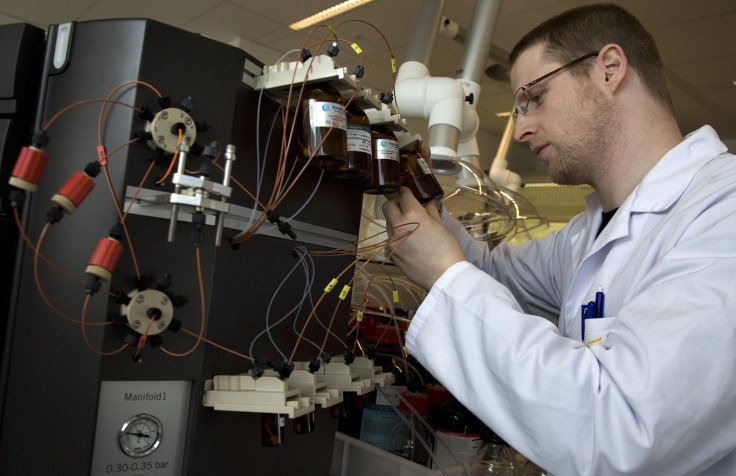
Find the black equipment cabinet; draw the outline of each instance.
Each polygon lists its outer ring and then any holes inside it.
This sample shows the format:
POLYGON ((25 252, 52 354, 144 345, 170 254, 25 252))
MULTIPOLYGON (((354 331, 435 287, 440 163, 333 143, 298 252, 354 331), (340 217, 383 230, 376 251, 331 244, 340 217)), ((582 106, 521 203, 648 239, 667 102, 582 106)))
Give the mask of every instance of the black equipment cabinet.
MULTIPOLYGON (((46 230, 39 253, 62 269, 83 279, 77 282, 44 263, 28 246, 22 250, 22 265, 14 272, 3 363, 3 417, 0 435, 0 474, 70 474, 167 475, 174 471, 183 475, 290 474, 323 475, 329 472, 336 423, 327 410, 317 409, 315 431, 307 435, 288 434, 283 445, 271 449, 260 446, 260 414, 216 411, 201 405, 206 381, 216 375, 248 372, 251 362, 216 347, 212 342, 247 355, 251 340, 265 328, 265 312, 276 289, 295 263, 292 251, 297 244, 319 250, 327 247, 271 234, 257 235, 234 250, 228 240, 238 231, 226 226, 221 247, 214 246, 214 227, 207 224, 199 254, 202 283, 201 300, 195 248, 190 241, 191 223, 179 221, 173 243, 167 242, 168 218, 131 212, 125 219, 134 255, 126 245, 108 288, 125 295, 141 287, 156 288, 157 278, 171 277, 167 293, 188 298, 173 313, 184 329, 198 334, 204 308, 204 340, 189 354, 197 339, 188 332, 163 331, 158 348, 146 344, 134 360, 134 346, 119 351, 129 330, 120 326, 81 326, 60 315, 99 323, 120 316, 122 305, 103 291, 92 295, 85 307, 85 269, 99 240, 106 237, 119 219, 104 174, 95 178, 95 188, 78 210, 46 230), (176 425, 165 423, 159 450, 146 457, 129 457, 120 448, 119 425, 101 435, 105 420, 124 422, 118 415, 153 413, 163 408, 176 425), (180 446, 168 459, 159 456, 173 443, 180 446)), ((237 154, 232 176, 251 190, 256 190, 256 111, 261 100, 260 143, 263 154, 274 115, 280 114, 278 105, 242 83, 244 62, 259 62, 240 49, 151 20, 128 19, 93 21, 50 26, 49 37, 67 27, 71 39, 65 64, 47 66, 42 100, 43 124, 66 106, 76 105, 53 122, 48 131, 48 161, 37 189, 26 205, 25 229, 35 244, 41 235, 52 197, 71 174, 97 159, 98 132, 107 149, 110 181, 120 207, 146 174, 152 159, 159 158, 142 187, 146 191, 172 192, 169 180, 155 186, 172 157, 160 157, 144 144, 134 143, 115 150, 145 130, 146 119, 123 104, 108 104, 100 121, 101 102, 78 102, 102 98, 127 81, 144 81, 170 100, 171 108, 192 97, 191 116, 210 126, 197 134, 197 143, 204 146, 212 141, 235 145, 237 154)), ((318 191, 296 219, 315 227, 357 239, 362 195, 355 184, 330 179, 309 168, 277 212, 284 218, 299 210, 318 182, 318 191)), ((147 85, 130 83, 120 87, 110 99, 156 112, 167 105, 147 85)), ((351 257, 316 258, 315 293, 353 261, 351 257)), ((289 312, 304 283, 291 282, 272 304, 274 316, 289 312)), ((275 121, 263 183, 271 188, 275 161, 280 148, 280 121, 275 121)), ((271 329, 275 338, 287 356, 297 339, 290 322, 271 329)), ((278 358, 267 338, 260 338, 253 353, 278 358)), ((235 188, 230 203, 253 208, 252 199, 235 188)), ((312 360, 316 350, 301 344, 296 359, 312 360)), ((344 307, 334 330, 345 333, 348 307, 344 307)), ((320 342, 324 332, 316 327, 307 336, 320 342)), ((323 315, 331 315, 336 296, 325 303, 323 315)), ((339 355, 344 349, 332 341, 328 350, 339 355)), ((187 163, 196 168, 202 159, 191 155, 187 163)))

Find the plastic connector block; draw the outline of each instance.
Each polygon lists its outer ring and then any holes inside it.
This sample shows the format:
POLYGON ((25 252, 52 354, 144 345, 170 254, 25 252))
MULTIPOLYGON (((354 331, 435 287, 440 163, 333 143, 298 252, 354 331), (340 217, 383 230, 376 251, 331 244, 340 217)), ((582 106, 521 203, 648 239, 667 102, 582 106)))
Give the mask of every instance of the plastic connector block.
POLYGON ((287 383, 276 376, 263 376, 257 379, 247 374, 237 375, 219 375, 205 382, 205 390, 203 405, 221 411, 229 411, 284 414, 293 419, 315 411, 315 406, 310 398, 302 396, 298 388, 290 389, 287 383))
POLYGON ((317 405, 323 408, 330 407, 343 401, 342 393, 339 389, 333 388, 329 388, 327 381, 319 381, 317 373, 312 373, 307 369, 309 362, 295 362, 296 369, 292 373, 286 382, 290 389, 299 389, 302 396, 308 397, 317 405))
POLYGON ((350 96, 358 87, 358 81, 354 75, 348 73, 346 68, 337 66, 333 58, 326 55, 318 55, 303 63, 299 61, 284 62, 269 66, 264 66, 263 75, 256 78, 256 90, 264 89, 278 98, 287 98, 290 85, 293 81, 292 96, 297 97, 301 83, 324 82, 328 81, 344 95, 350 96))
POLYGON ((381 125, 386 127, 391 130, 396 131, 408 132, 409 130, 405 120, 398 115, 393 107, 383 104, 383 107, 379 109, 366 109, 365 112, 372 126, 381 125))
MULTIPOLYGON (((361 109, 365 110, 370 109, 381 109, 384 105, 380 100, 379 96, 374 93, 372 89, 368 88, 362 88, 354 95, 351 104, 356 106, 361 109)), ((343 98, 347 100, 349 98, 343 98)))
MULTIPOLYGON (((299 391, 301 396, 309 398, 312 403, 323 408, 330 407, 343 401, 342 391, 335 388, 329 388, 329 384, 326 381, 318 379, 316 373, 309 370, 309 362, 298 362, 293 362, 294 368, 288 379, 283 380, 287 383, 289 389, 299 391)), ((261 372, 262 376, 276 377, 282 378, 276 370, 266 369, 261 372)), ((249 375, 253 375, 257 372, 251 370, 249 375)))
POLYGON ((373 384, 385 387, 394 383, 395 378, 393 373, 388 372, 383 372, 383 368, 379 366, 375 366, 373 360, 362 356, 360 357, 356 357, 351 366, 354 372, 358 374, 361 378, 370 379, 373 384))
POLYGON ((354 392, 358 395, 363 395, 373 390, 374 386, 373 382, 371 378, 362 378, 360 373, 356 372, 352 365, 345 364, 344 359, 340 357, 334 357, 331 362, 324 365, 316 372, 312 375, 320 382, 327 382, 327 389, 336 389, 345 392, 354 392))
POLYGON ((423 139, 421 135, 417 134, 405 133, 401 132, 395 134, 399 143, 399 147, 401 151, 414 151, 419 152, 421 149, 423 143, 423 139))

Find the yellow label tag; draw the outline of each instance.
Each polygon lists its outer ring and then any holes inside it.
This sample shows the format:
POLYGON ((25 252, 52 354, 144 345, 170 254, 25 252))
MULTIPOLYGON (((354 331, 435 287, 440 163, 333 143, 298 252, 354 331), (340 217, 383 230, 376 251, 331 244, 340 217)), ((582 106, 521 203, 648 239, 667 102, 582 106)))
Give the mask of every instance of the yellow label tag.
POLYGON ((333 278, 330 282, 325 288, 324 291, 326 292, 330 292, 338 282, 336 278, 333 278))
POLYGON ((357 312, 356 319, 359 322, 361 322, 363 318, 364 311, 360 310, 357 312))
POLYGON ((330 26, 329 25, 325 25, 327 30, 331 33, 331 34, 336 35, 336 31, 330 26))
POLYGON ((356 54, 360 54, 362 53, 362 49, 359 47, 357 43, 352 43, 351 46, 356 53, 356 54))
POLYGON ((398 290, 393 290, 393 301, 394 303, 398 303, 399 301, 399 295, 398 290))
POLYGON ((339 295, 339 298, 343 300, 345 299, 345 298, 348 294, 350 290, 350 286, 346 285, 345 285, 339 295))
POLYGON ((391 59, 391 64, 392 72, 395 74, 397 71, 396 60, 393 56, 391 59))

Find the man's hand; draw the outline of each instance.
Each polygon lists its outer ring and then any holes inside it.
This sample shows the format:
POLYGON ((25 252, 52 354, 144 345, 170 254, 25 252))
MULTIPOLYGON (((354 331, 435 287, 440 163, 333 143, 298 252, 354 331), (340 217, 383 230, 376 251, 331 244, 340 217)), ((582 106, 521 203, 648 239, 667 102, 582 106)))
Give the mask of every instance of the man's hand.
POLYGON ((387 255, 392 252, 391 257, 405 275, 414 282, 425 289, 430 289, 434 283, 450 266, 465 259, 462 249, 454 237, 442 223, 436 202, 432 200, 423 207, 416 199, 408 188, 402 186, 398 195, 384 203, 382 209, 386 219, 388 236, 393 239, 387 247, 387 255), (399 237, 404 233, 416 229, 414 233, 404 239, 399 237), (400 226, 415 222, 420 226, 412 225, 400 226))

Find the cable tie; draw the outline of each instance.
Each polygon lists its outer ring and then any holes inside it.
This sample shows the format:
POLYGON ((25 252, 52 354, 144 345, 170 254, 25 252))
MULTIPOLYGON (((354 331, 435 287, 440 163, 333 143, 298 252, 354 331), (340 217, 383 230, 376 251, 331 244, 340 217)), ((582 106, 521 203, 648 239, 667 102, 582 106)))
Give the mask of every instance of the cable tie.
POLYGON ((324 289, 325 292, 329 293, 334 287, 337 283, 339 281, 335 278, 334 277, 324 289))
POLYGON ((106 166, 107 164, 107 157, 106 150, 104 145, 98 145, 97 148, 97 152, 99 161, 101 165, 106 166))
POLYGON ((148 337, 144 334, 145 335, 141 335, 137 345, 137 350, 138 350, 142 349, 146 342, 147 338, 148 337))

